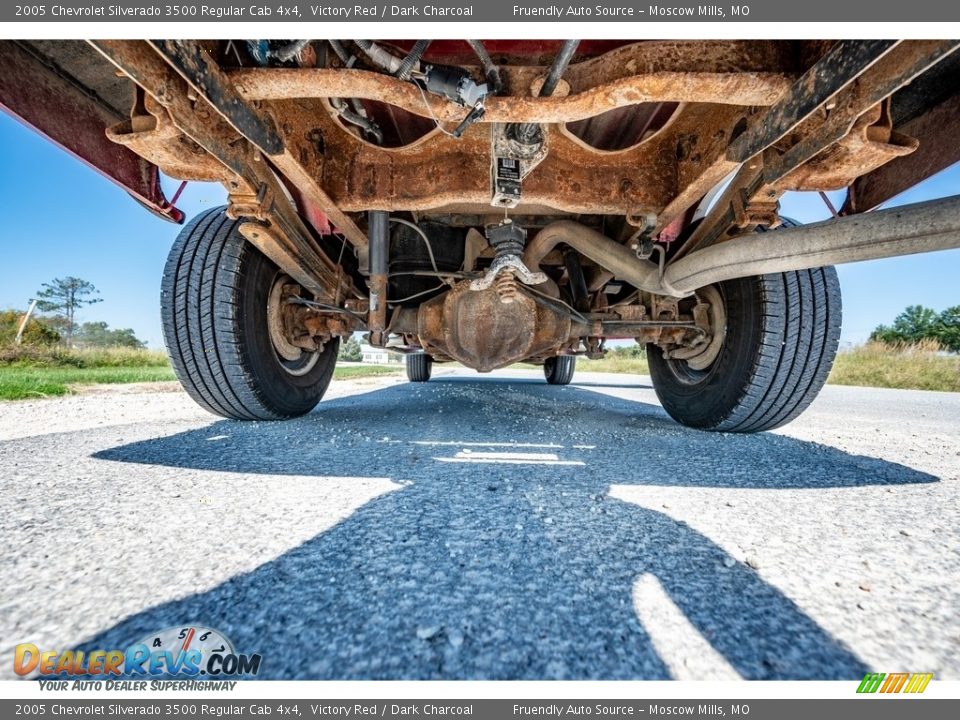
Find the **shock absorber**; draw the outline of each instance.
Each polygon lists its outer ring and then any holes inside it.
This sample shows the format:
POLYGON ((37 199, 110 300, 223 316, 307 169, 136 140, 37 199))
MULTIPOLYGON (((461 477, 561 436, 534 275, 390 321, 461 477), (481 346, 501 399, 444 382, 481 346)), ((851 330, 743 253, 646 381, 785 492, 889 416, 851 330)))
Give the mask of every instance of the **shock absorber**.
POLYGON ((531 272, 521 260, 526 240, 526 230, 506 218, 499 223, 487 226, 485 230, 486 236, 490 244, 496 251, 494 259, 484 276, 472 281, 470 286, 472 290, 484 290, 493 286, 497 292, 502 303, 509 304, 515 300, 519 291, 518 283, 537 285, 547 281, 547 276, 540 272, 531 272))
POLYGON ((487 239, 496 251, 494 266, 498 265, 498 259, 501 269, 495 278, 494 285, 502 304, 508 304, 514 301, 518 292, 515 268, 502 262, 508 258, 518 258, 522 255, 526 240, 526 230, 513 222, 509 218, 505 218, 500 224, 487 226, 486 231, 487 239))
POLYGON ((389 243, 389 214, 384 211, 368 211, 369 253, 369 312, 368 323, 369 333, 368 342, 373 346, 383 346, 386 341, 387 303, 387 283, 389 243))

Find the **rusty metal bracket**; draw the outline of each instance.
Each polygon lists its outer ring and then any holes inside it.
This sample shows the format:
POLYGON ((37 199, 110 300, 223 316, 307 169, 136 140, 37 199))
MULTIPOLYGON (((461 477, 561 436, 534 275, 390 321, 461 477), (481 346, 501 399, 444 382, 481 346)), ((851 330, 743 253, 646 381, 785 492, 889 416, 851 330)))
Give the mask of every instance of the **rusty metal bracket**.
POLYGON ((841 216, 871 210, 908 189, 918 182, 960 161, 960 142, 956 142, 960 134, 960 93, 949 98, 926 113, 910 120, 898 128, 900 133, 917 139, 918 147, 915 152, 895 159, 888 163, 857 179, 850 188, 846 202, 840 212, 841 216))
POLYGON ((728 159, 738 162, 743 162, 773 145, 819 109, 832 97, 862 74, 874 63, 897 46, 900 41, 882 40, 851 41, 839 41, 827 54, 804 73, 777 104, 772 107, 758 121, 731 144, 727 152, 728 159))
POLYGON ((272 120, 255 112, 241 97, 207 52, 197 42, 177 40, 149 40, 150 44, 192 85, 201 92, 210 105, 226 119, 236 130, 269 155, 278 155, 284 151, 284 144, 272 120))
POLYGON ((156 165, 143 157, 133 149, 112 143, 106 131, 122 119, 122 115, 84 87, 79 81, 37 53, 26 42, 0 41, 0 107, 15 116, 22 122, 72 153, 129 193, 137 202, 162 219, 179 224, 184 223, 185 215, 165 197, 156 165))
POLYGON ((200 97, 222 116, 233 128, 268 156, 277 168, 289 178, 297 188, 326 213, 340 232, 358 249, 366 247, 368 239, 355 223, 337 207, 326 192, 307 171, 281 137, 275 123, 267 114, 257 111, 243 99, 229 78, 196 41, 150 41, 151 45, 170 66, 174 68, 200 97))
MULTIPOLYGON (((809 127, 812 119, 795 129, 800 138, 787 148, 773 147, 749 157, 714 208, 676 254, 674 260, 697 249, 707 247, 728 237, 732 229, 767 224, 771 208, 783 192, 792 187, 790 180, 807 163, 833 148, 853 132, 859 120, 911 80, 960 48, 960 41, 950 40, 930 41, 902 41, 889 45, 868 43, 876 57, 867 64, 868 51, 857 51, 854 41, 840 43, 797 82, 797 89, 816 81, 808 75, 827 60, 834 62, 843 48, 851 48, 856 62, 846 62, 844 76, 861 66, 858 82, 846 82, 841 90, 826 95, 827 86, 822 86, 819 93, 825 118, 820 124, 809 127)), ((889 143, 879 163, 910 152, 916 145, 905 139, 899 148, 889 143)), ((784 123, 783 117, 798 117, 802 112, 794 108, 793 115, 785 115, 788 110, 777 105, 764 118, 764 123, 784 123)), ((864 163, 862 173, 876 168, 876 153, 867 154, 862 151, 853 153, 852 161, 864 163)), ((740 157, 739 144, 743 136, 728 149, 728 157, 740 157)), ((809 105, 803 105, 804 118, 811 118, 818 108, 809 111, 809 105)), ((883 120, 883 106, 877 119, 883 120)), ((865 137, 871 140, 868 127, 865 137)), ((820 68, 826 73, 829 65, 820 68)), ((759 147, 752 144, 743 147, 759 147)))
POLYGON ((752 226, 760 225, 772 228, 779 226, 781 222, 778 212, 779 204, 776 200, 769 202, 751 200, 745 188, 740 188, 738 192, 733 194, 731 205, 733 217, 733 224, 738 228, 742 229, 752 226))
POLYGON ((274 205, 274 196, 272 190, 265 184, 261 183, 256 194, 232 193, 228 195, 229 205, 227 213, 231 218, 252 217, 261 221, 268 221, 273 213, 274 205))
POLYGON ((960 47, 960 41, 948 40, 944 41, 909 41, 902 44, 879 61, 865 73, 859 82, 836 98, 837 103, 822 126, 782 154, 776 154, 769 158, 765 157, 764 180, 768 183, 774 183, 805 162, 811 159, 825 148, 845 137, 860 117, 920 74, 946 57, 960 47))
MULTIPOLYGON (((316 248, 309 231, 293 205, 286 200, 287 196, 273 171, 250 145, 236 134, 226 122, 215 117, 204 119, 198 117, 188 95, 189 87, 150 46, 141 41, 91 41, 96 49, 133 80, 168 111, 172 120, 183 133, 197 143, 242 180, 232 191, 244 195, 254 194, 254 202, 264 185, 267 189, 260 201, 264 202, 269 194, 273 198, 269 227, 265 226, 270 235, 264 237, 262 251, 282 269, 316 295, 331 298, 341 297, 345 278, 336 269, 333 262, 316 248)), ((357 294, 351 286, 349 292, 357 294)))

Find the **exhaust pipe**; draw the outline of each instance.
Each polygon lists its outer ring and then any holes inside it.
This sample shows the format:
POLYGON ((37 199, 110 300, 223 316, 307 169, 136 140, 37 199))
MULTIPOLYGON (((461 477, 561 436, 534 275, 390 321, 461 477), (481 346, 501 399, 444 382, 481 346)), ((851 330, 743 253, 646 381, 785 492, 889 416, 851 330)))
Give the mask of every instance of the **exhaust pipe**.
POLYGON ((957 196, 763 233, 749 233, 694 252, 666 266, 662 276, 656 264, 637 258, 630 249, 593 230, 572 221, 560 221, 546 226, 528 245, 523 258, 529 268, 537 270, 544 257, 558 244, 565 243, 640 290, 661 295, 683 297, 702 287, 729 279, 955 248, 960 247, 960 200, 957 196))
POLYGON ((528 268, 539 270, 541 261, 559 244, 566 244, 595 262, 601 267, 613 272, 615 277, 643 290, 658 292, 652 288, 659 287, 657 266, 647 261, 639 259, 632 250, 600 233, 574 221, 564 220, 552 223, 543 228, 526 247, 522 259, 528 268))

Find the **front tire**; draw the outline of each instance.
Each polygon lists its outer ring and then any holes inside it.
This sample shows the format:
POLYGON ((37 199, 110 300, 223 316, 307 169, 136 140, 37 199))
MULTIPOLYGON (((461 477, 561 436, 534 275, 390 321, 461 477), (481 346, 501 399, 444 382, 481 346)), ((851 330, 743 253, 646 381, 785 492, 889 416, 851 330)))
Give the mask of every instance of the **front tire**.
POLYGON ((420 352, 406 355, 406 371, 409 382, 425 382, 429 381, 431 377, 433 360, 431 356, 425 353, 418 353, 420 352))
POLYGON ((545 377, 548 384, 555 385, 568 385, 572 380, 574 375, 576 362, 576 357, 572 356, 555 356, 547 359, 544 363, 543 368, 545 377))
POLYGON ((714 362, 704 369, 695 369, 685 360, 665 358, 660 348, 648 344, 648 357, 653 386, 664 408, 678 422, 698 429, 732 432, 754 432, 772 429, 790 422, 811 404, 827 379, 837 351, 841 322, 841 296, 836 270, 832 267, 777 273, 725 281, 716 286, 726 310, 726 334, 714 362))
POLYGON ((298 349, 279 345, 271 338, 269 306, 278 296, 276 284, 289 281, 272 262, 237 232, 241 221, 228 219, 222 207, 203 212, 181 231, 171 250, 162 281, 161 304, 164 338, 176 374, 187 393, 204 408, 223 417, 241 420, 273 420, 303 415, 317 405, 332 379, 340 340, 328 341, 320 352, 296 354, 298 349))

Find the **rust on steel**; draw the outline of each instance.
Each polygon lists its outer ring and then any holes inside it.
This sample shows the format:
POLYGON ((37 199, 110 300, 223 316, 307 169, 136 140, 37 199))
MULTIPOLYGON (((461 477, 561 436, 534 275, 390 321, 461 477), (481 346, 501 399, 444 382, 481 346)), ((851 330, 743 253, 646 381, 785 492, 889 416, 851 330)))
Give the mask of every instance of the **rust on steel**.
MULTIPOLYGON (((689 102, 740 105, 767 105, 790 86, 790 78, 781 73, 743 73, 679 72, 660 71, 622 78, 585 89, 577 94, 564 97, 496 96, 488 98, 485 103, 486 112, 479 122, 488 123, 524 122, 537 123, 565 123, 586 119, 617 108, 649 102, 689 102)), ((399 107, 411 113, 443 122, 458 123, 463 120, 464 110, 460 105, 422 93, 412 84, 376 72, 348 69, 278 69, 239 69, 229 74, 241 95, 248 100, 283 100, 305 98, 333 98, 346 96, 379 101, 399 107)))
MULTIPOLYGON (((622 106, 646 102, 698 102, 752 106, 770 105, 788 89, 796 73, 796 61, 791 44, 768 41, 647 41, 626 45, 599 56, 571 65, 564 74, 564 85, 570 89, 566 97, 535 98, 533 90, 546 74, 545 67, 504 65, 500 69, 504 96, 487 98, 485 122, 568 122, 584 119, 622 106)), ((413 85, 379 73, 349 69, 271 69, 241 69, 228 71, 237 91, 248 100, 278 100, 304 98, 351 97, 383 101, 424 117, 458 124, 463 118, 463 109, 444 100, 423 96, 413 85)), ((483 73, 477 68, 470 68, 479 76, 483 73)))
POLYGON ((918 148, 911 154, 896 158, 854 181, 841 214, 850 214, 869 211, 913 186, 922 180, 960 161, 960 144, 956 141, 960 134, 960 95, 954 95, 928 111, 904 123, 898 128, 901 135, 916 138, 919 144, 918 148))
POLYGON ((148 94, 143 100, 141 108, 135 107, 131 117, 107 128, 106 137, 115 143, 126 146, 142 157, 148 158, 168 176, 191 181, 214 181, 227 184, 235 177, 234 173, 196 142, 183 133, 174 123, 168 111, 148 94))
POLYGON ((301 192, 324 211, 339 231, 359 250, 367 247, 367 237, 354 221, 341 211, 317 182, 308 174, 284 142, 271 117, 260 112, 242 99, 231 81, 210 56, 207 50, 195 41, 160 41, 152 45, 170 63, 194 90, 198 93, 237 131, 270 157, 271 161, 299 188, 301 192))
MULTIPOLYGON (((642 144, 617 152, 595 151, 557 125, 546 126, 549 151, 543 162, 525 179, 523 206, 572 213, 596 213, 659 212, 678 196, 697 199, 730 170, 722 155, 735 126, 746 110, 733 106, 690 105, 683 108, 669 125, 642 144)), ((408 146, 385 149, 366 143, 344 128, 331 114, 328 104, 321 100, 272 102, 271 112, 323 143, 324 153, 304 152, 304 169, 319 180, 336 204, 347 212, 371 209, 424 211, 452 207, 489 207, 490 126, 475 125, 458 141, 437 131, 408 146)))
POLYGON ((436 356, 456 359, 483 372, 506 366, 521 359, 552 353, 555 348, 569 341, 571 334, 571 321, 569 316, 535 301, 530 295, 521 292, 515 298, 506 312, 495 287, 478 291, 470 290, 470 283, 464 280, 442 295, 426 302, 419 308, 417 332, 424 350, 436 356))
POLYGON ((201 146, 235 176, 225 184, 232 195, 254 198, 250 206, 255 217, 269 218, 276 237, 266 245, 265 254, 314 293, 323 296, 336 297, 343 279, 331 261, 319 252, 310 238, 310 234, 296 210, 286 199, 286 195, 276 176, 263 160, 259 152, 239 136, 228 123, 202 103, 194 108, 187 85, 145 42, 106 40, 92 43, 96 49, 133 80, 161 106, 167 110, 171 119, 181 132, 201 146), (257 200, 270 200, 269 207, 256 208, 257 200))
POLYGON ((247 222, 240 225, 239 232, 265 255, 274 260, 281 269, 300 284, 312 292, 323 292, 323 288, 318 285, 312 274, 307 272, 303 269, 302 258, 297 258, 295 249, 287 237, 276 228, 272 228, 261 223, 247 222))
MULTIPOLYGON (((786 139, 748 159, 714 207, 677 254, 677 258, 692 251, 727 239, 736 233, 759 225, 776 226, 779 222, 776 212, 778 198, 788 190, 826 190, 846 187, 858 177, 914 152, 920 146, 916 139, 894 130, 889 115, 889 97, 920 74, 957 50, 960 42, 947 40, 900 41, 885 49, 875 48, 878 57, 863 67, 856 82, 846 82, 832 95, 820 94, 822 109, 804 107, 805 119, 796 126, 790 144, 786 139), (829 104, 829 112, 821 112, 829 104)), ((851 44, 837 45, 818 65, 837 58, 836 51, 851 44)), ((752 125, 766 121, 768 115, 761 115, 752 125)), ((737 155, 735 148, 727 153, 728 160, 737 155)))

